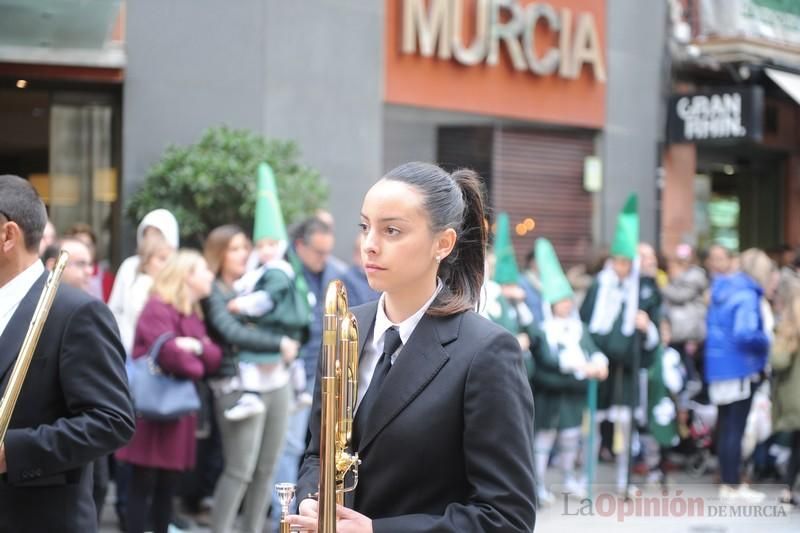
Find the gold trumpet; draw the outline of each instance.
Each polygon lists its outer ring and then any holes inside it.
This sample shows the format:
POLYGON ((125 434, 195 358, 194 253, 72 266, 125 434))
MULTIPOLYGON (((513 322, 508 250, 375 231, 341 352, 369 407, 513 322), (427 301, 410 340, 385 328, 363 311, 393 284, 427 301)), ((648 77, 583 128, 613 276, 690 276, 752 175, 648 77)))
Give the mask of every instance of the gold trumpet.
MULTIPOLYGON (((344 504, 344 494, 355 489, 358 482, 358 468, 360 461, 357 453, 350 451, 354 414, 358 391, 358 328, 356 319, 348 310, 347 294, 343 282, 334 279, 327 287, 324 304, 322 348, 322 364, 320 380, 321 396, 321 421, 319 463, 320 477, 318 499, 318 533, 336 533, 336 504, 344 504), (348 472, 352 472, 352 483, 348 485, 346 479, 348 472)), ((279 533, 290 533, 290 525, 285 519, 288 509, 288 504, 294 496, 294 484, 281 483, 275 486, 283 507, 279 533)))
POLYGON ((54 299, 65 268, 68 262, 69 256, 68 252, 62 250, 40 296, 21 348, 11 373, 5 393, 0 400, 0 446, 2 446, 18 399, 40 336, 54 299))

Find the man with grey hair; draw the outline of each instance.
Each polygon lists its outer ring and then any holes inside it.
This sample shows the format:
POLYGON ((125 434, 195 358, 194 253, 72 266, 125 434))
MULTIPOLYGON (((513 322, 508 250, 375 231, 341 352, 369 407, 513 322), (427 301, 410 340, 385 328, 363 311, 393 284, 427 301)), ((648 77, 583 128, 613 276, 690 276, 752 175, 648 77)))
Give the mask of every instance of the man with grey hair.
MULTIPOLYGON (((97 515, 92 494, 92 462, 125 444, 133 435, 135 424, 124 365, 125 355, 114 319, 107 307, 81 290, 62 284, 59 288, 44 326, 0 452, 0 533, 54 531, 82 533, 97 531, 97 515)), ((38 253, 46 218, 44 205, 31 185, 21 177, 0 175, 0 395, 5 395, 10 376, 47 277, 38 253)))

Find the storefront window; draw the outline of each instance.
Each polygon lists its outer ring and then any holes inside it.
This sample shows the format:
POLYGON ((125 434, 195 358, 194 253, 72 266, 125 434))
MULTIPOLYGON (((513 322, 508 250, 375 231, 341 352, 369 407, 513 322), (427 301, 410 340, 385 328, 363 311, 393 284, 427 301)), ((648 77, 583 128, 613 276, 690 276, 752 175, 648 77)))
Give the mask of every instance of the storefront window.
POLYGON ((51 106, 50 124, 49 174, 47 188, 51 220, 61 232, 78 223, 87 223, 92 227, 98 240, 97 247, 100 257, 106 259, 111 244, 112 208, 117 200, 118 173, 113 163, 113 107, 109 104, 95 102, 61 103, 51 106))
POLYGON ((39 89, 29 87, 24 90, 12 89, 0 89, 0 96, 8 94, 5 105, 0 105, 0 123, 7 127, 0 137, 0 165, 3 173, 17 174, 29 180, 47 205, 49 216, 61 236, 77 223, 89 224, 96 236, 98 260, 111 262, 115 243, 111 240, 117 225, 119 171, 119 110, 118 95, 112 92, 68 90, 46 87, 39 89))

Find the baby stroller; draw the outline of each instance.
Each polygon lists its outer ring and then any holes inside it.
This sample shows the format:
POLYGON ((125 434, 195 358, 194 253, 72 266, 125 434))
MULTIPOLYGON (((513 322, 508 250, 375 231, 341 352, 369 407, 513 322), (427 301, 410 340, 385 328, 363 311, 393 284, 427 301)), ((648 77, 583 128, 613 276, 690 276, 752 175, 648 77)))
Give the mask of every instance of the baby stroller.
POLYGON ((706 474, 713 464, 712 456, 714 429, 717 417, 717 408, 713 405, 701 403, 695 400, 688 400, 688 416, 685 428, 681 436, 681 442, 674 450, 685 457, 684 465, 687 473, 694 478, 699 478, 706 474))

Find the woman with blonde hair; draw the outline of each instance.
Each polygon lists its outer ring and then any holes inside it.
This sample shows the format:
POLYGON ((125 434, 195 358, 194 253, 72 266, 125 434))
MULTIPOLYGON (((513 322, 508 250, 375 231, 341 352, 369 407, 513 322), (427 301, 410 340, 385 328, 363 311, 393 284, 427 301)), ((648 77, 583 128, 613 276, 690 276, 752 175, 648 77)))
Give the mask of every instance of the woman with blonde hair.
POLYGON ((762 381, 770 344, 771 327, 766 324, 763 307, 764 293, 769 284, 774 267, 766 254, 758 249, 748 249, 740 255, 740 272, 715 277, 711 289, 711 301, 708 311, 705 365, 704 370, 711 401, 718 406, 718 440, 717 447, 721 476, 720 497, 724 499, 737 499, 758 503, 766 496, 741 483, 740 474, 742 449, 741 443, 755 390, 762 381))
POLYGON ((800 471, 800 280, 795 279, 788 283, 783 295, 786 302, 786 308, 776 330, 775 341, 770 353, 770 363, 773 374, 773 397, 772 401, 773 427, 774 432, 787 432, 791 434, 791 456, 784 480, 785 486, 780 497, 780 502, 791 504, 796 506, 800 504, 800 499, 792 493, 800 471))
MULTIPOLYGON (((155 279, 175 250, 167 241, 160 232, 151 232, 140 241, 137 253, 140 259, 127 298, 117 304, 115 316, 120 332, 120 336, 123 341, 126 354, 130 358, 133 347, 133 337, 139 317, 150 296, 150 291, 155 279), (121 332, 131 332, 126 336, 121 332)), ((127 492, 130 476, 130 466, 122 462, 118 462, 114 471, 117 486, 115 507, 120 523, 125 523, 127 500, 127 492)))
MULTIPOLYGON (((197 251, 181 250, 171 257, 154 280, 149 299, 141 313, 136 328, 132 353, 134 359, 146 355, 155 341, 164 334, 171 335, 158 352, 158 365, 163 372, 181 378, 197 381, 216 370, 220 364, 221 350, 207 335, 199 302, 210 294, 213 276, 205 260, 197 251)), ((136 432, 131 442, 117 453, 118 458, 133 465, 127 509, 127 528, 130 533, 143 532, 150 517, 156 533, 167 532, 172 512, 172 504, 180 472, 191 469, 195 461, 195 414, 189 414, 175 420, 159 421, 137 418, 136 432)))

